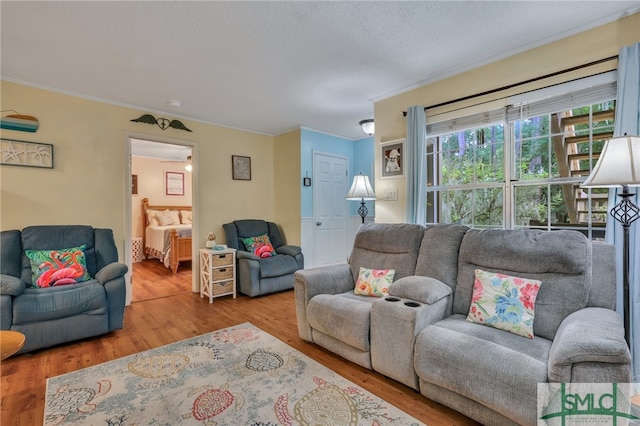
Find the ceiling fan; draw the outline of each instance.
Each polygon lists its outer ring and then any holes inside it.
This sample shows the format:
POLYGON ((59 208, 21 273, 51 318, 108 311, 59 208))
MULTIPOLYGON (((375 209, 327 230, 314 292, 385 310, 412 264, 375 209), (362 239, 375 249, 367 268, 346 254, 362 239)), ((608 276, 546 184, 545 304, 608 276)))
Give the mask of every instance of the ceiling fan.
POLYGON ((192 156, 188 155, 185 160, 163 160, 159 162, 164 163, 182 163, 182 164, 186 163, 185 166, 185 170, 189 171, 190 173, 193 169, 192 160, 192 156))

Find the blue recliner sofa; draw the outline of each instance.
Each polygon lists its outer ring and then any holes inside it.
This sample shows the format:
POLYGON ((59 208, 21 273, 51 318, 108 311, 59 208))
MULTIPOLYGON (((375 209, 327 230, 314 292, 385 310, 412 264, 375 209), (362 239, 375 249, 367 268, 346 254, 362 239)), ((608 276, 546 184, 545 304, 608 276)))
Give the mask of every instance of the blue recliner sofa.
POLYGON ((253 297, 294 288, 294 275, 296 271, 304 268, 304 257, 300 247, 286 244, 277 224, 258 219, 244 219, 235 221, 223 225, 227 245, 231 248, 237 249, 237 265, 238 271, 237 276, 239 291, 244 294, 253 297), (245 244, 246 238, 266 236, 274 248, 275 253, 266 257, 261 257, 253 253, 245 244))
POLYGON ((25 335, 25 343, 20 353, 26 352, 80 339, 101 335, 123 327, 126 289, 125 284, 126 265, 118 262, 118 255, 112 231, 83 225, 53 225, 49 226, 32 226, 19 230, 1 231, 0 236, 0 329, 19 331, 25 335), (82 282, 38 288, 33 287, 32 265, 26 251, 53 251, 82 246, 88 279, 82 282))

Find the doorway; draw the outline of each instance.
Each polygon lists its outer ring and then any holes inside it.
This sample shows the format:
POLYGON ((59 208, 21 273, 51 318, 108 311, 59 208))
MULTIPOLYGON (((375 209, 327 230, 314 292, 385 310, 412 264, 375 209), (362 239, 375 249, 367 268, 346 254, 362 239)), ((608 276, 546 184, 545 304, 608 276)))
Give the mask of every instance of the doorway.
POLYGON ((193 291, 193 275, 198 263, 192 247, 190 259, 179 263, 175 274, 169 264, 171 245, 169 235, 171 229, 175 229, 181 236, 194 235, 191 228, 192 215, 194 203, 193 146, 179 142, 170 142, 138 137, 129 137, 130 152, 131 188, 129 216, 131 246, 131 299, 132 303, 193 291), (176 220, 157 220, 168 210, 176 220), (149 205, 146 210, 143 200, 149 205))
POLYGON ((326 265, 346 262, 348 255, 348 204, 345 198, 348 188, 348 158, 329 153, 313 152, 313 177, 315 184, 313 192, 313 211, 315 226, 315 256, 314 263, 315 267, 326 265))

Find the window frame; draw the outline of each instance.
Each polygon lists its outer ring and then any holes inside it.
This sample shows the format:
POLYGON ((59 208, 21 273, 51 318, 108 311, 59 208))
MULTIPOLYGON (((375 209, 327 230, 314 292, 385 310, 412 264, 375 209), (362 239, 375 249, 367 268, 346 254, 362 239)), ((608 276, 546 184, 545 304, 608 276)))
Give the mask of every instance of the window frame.
MULTIPOLYGON (((427 224, 436 223, 443 223, 442 195, 445 191, 456 190, 473 190, 492 188, 502 188, 502 225, 483 225, 479 226, 471 221, 468 226, 481 228, 498 227, 509 229, 530 227, 516 224, 516 195, 519 188, 546 186, 549 194, 551 186, 581 184, 588 176, 551 177, 551 172, 546 179, 518 179, 515 145, 516 140, 515 123, 524 119, 553 114, 577 108, 588 106, 590 115, 594 114, 592 106, 601 102, 616 101, 616 76, 614 71, 605 74, 581 79, 560 85, 514 96, 508 99, 513 102, 501 108, 495 108, 495 103, 488 102, 492 108, 466 115, 459 113, 457 117, 447 120, 430 122, 427 114, 427 180, 426 184, 427 202, 427 224), (440 184, 442 176, 443 151, 441 146, 434 146, 443 135, 476 130, 498 123, 503 126, 503 166, 504 181, 458 184, 440 184), (550 88, 555 92, 555 96, 548 95, 550 88)), ((592 204, 590 201, 587 225, 567 225, 566 229, 578 229, 586 233, 589 238, 593 238, 592 204)), ((546 230, 559 229, 549 220, 551 212, 551 197, 547 197, 547 213, 546 230)), ((593 116, 589 120, 589 157, 593 156, 593 116)), ((551 138, 555 134, 550 127, 545 137, 551 138)), ((548 146, 550 157, 554 151, 550 140, 548 146)), ((592 189, 585 190, 591 200, 592 189)), ((596 164, 591 160, 591 168, 596 164)), ((479 111, 476 105, 473 110, 479 111)))

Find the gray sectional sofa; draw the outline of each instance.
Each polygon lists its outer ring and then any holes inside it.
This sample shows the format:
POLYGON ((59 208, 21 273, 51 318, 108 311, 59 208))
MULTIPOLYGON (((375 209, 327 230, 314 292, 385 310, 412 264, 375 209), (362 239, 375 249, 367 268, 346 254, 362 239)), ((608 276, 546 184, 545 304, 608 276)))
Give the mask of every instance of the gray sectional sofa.
POLYGON ((459 225, 373 224, 362 225, 357 232, 349 263, 298 271, 294 283, 299 334, 303 339, 317 344, 359 365, 379 372, 419 391, 428 397, 487 425, 537 424, 537 384, 551 382, 609 382, 626 383, 631 382, 630 357, 621 320, 615 312, 615 253, 612 245, 593 243, 580 233, 573 231, 503 230, 478 230, 459 225), (528 338, 486 325, 466 320, 473 300, 475 269, 541 281, 534 309, 533 338, 528 338), (384 298, 355 295, 354 288, 360 267, 395 270, 395 278, 384 298))

